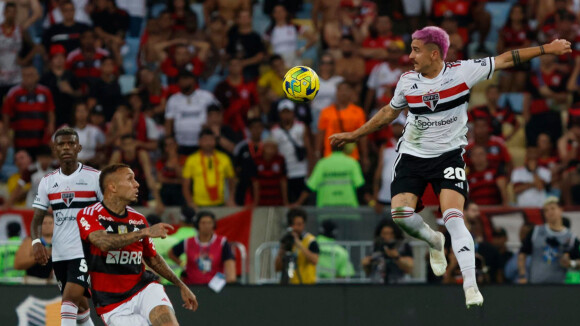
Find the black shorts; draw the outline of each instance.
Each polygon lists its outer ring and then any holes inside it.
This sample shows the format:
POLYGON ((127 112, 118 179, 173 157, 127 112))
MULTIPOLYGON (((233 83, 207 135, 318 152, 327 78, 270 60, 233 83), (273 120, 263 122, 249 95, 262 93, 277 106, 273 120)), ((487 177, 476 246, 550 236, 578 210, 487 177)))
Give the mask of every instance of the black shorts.
POLYGON ((90 289, 89 291, 90 282, 87 261, 83 258, 79 258, 75 259, 53 262, 53 268, 61 294, 62 294, 67 283, 74 283, 82 286, 86 289, 84 295, 88 298, 90 298, 90 289))
POLYGON ((394 170, 394 177, 391 186, 391 192, 393 197, 400 193, 414 193, 420 200, 428 183, 430 182, 436 195, 440 193, 441 189, 449 189, 457 191, 467 199, 468 193, 468 184, 466 180, 465 167, 465 163, 462 156, 463 150, 458 149, 443 154, 438 157, 432 158, 421 158, 406 154, 400 154, 395 163, 394 170))

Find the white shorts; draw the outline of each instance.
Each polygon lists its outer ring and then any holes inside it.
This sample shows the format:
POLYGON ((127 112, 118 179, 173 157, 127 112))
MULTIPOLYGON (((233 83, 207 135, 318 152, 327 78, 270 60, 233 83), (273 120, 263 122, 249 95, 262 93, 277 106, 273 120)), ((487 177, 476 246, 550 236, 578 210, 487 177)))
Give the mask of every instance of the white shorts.
POLYGON ((162 285, 157 283, 151 283, 130 300, 122 304, 111 311, 100 316, 107 326, 125 326, 129 325, 134 326, 147 326, 151 325, 149 317, 150 312, 156 307, 162 305, 173 307, 162 285))

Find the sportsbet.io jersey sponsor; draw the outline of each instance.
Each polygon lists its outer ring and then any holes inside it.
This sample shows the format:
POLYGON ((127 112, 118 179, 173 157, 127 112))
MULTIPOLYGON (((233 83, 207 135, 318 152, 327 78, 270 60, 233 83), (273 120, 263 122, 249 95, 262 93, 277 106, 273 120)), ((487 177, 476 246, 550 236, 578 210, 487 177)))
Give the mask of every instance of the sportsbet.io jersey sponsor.
POLYGON ((93 204, 103 199, 100 189, 98 180, 101 173, 97 170, 79 163, 77 170, 70 175, 64 175, 59 168, 41 179, 33 207, 47 211, 49 207, 53 209, 54 222, 54 227, 52 257, 52 261, 58 261, 67 260, 84 257, 77 224, 76 219, 78 212, 82 209, 93 204))
POLYGON ((409 111, 403 135, 397 145, 398 152, 424 158, 436 157, 444 153, 467 145, 467 112, 470 90, 479 81, 491 78, 495 67, 494 58, 487 58, 447 63, 437 77, 429 79, 414 71, 405 73, 401 76, 390 104, 395 109, 402 109, 409 106, 409 111))

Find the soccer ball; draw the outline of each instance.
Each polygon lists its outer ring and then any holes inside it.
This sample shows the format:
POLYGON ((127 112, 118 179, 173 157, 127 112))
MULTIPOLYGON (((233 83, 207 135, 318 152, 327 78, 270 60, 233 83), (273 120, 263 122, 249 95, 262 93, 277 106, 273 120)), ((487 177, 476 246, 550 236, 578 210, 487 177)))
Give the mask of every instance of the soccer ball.
POLYGON ((292 100, 292 101, 304 103, 313 100, 319 91, 320 86, 319 77, 313 69, 305 66, 296 66, 289 70, 284 77, 283 84, 283 89, 288 99, 292 100))

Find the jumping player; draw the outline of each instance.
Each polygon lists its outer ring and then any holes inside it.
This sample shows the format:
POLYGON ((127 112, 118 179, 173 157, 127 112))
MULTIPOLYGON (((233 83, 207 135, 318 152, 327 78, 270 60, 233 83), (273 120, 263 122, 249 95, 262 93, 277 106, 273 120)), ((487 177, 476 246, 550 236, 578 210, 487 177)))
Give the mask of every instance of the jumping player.
POLYGON ((494 71, 513 67, 541 55, 548 54, 559 55, 571 52, 570 41, 556 40, 549 44, 507 52, 495 57, 444 63, 449 45, 449 36, 441 28, 429 26, 413 33, 410 57, 414 65, 414 70, 402 74, 390 104, 384 107, 364 125, 355 131, 337 134, 330 136, 331 143, 341 146, 359 139, 386 126, 399 116, 400 110, 408 107, 409 111, 404 132, 397 145, 398 156, 394 162, 392 185, 392 216, 394 221, 410 235, 428 242, 430 249, 430 264, 435 275, 444 275, 447 264, 444 254, 444 238, 442 234, 431 229, 415 211, 427 184, 431 183, 435 191, 439 194, 440 206, 445 224, 451 236, 452 246, 462 272, 467 307, 483 305, 483 298, 478 289, 475 273, 474 242, 463 221, 463 205, 468 193, 468 186, 465 176, 465 164, 462 158, 463 148, 467 143, 467 111, 470 89, 479 81, 491 78, 494 71))
POLYGON ((174 326, 178 325, 172 305, 156 275, 146 270, 143 262, 158 274, 177 285, 180 289, 185 308, 196 311, 198 305, 196 297, 182 281, 174 273, 155 249, 152 238, 166 238, 168 230, 173 230, 172 226, 161 222, 149 228, 145 217, 127 205, 137 201, 139 185, 132 170, 126 164, 113 164, 103 169, 100 176, 99 183, 104 196, 103 201, 83 209, 77 216, 77 221, 86 256, 91 281, 92 297, 97 312, 108 326, 174 326))
POLYGON ((84 257, 76 221, 77 213, 82 209, 93 204, 102 199, 98 181, 100 172, 95 169, 77 162, 78 153, 82 150, 77 132, 71 128, 58 129, 54 135, 53 150, 60 164, 60 168, 48 174, 41 179, 33 205, 34 213, 31 228, 31 236, 35 261, 42 265, 46 265, 49 258, 47 250, 40 240, 42 222, 50 205, 52 207, 54 219, 54 231, 52 243, 52 259, 54 272, 62 295, 61 312, 61 326, 70 326, 77 325, 90 326, 94 325, 90 317, 89 303, 87 299, 90 295, 87 263, 84 257))

